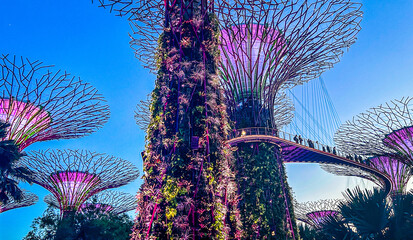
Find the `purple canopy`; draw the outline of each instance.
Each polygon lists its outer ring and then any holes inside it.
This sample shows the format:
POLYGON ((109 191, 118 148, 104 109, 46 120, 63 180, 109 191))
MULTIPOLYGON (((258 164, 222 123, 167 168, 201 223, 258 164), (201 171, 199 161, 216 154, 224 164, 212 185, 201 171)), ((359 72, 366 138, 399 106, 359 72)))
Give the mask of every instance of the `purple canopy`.
POLYGON ((321 210, 323 211, 318 211, 307 213, 306 215, 308 218, 315 226, 320 227, 330 216, 333 217, 337 215, 338 213, 337 211, 329 210, 321 210))
POLYGON ((400 192, 404 191, 409 180, 411 176, 410 174, 411 168, 394 157, 390 156, 378 156, 369 159, 369 165, 384 173, 388 174, 392 180, 392 192, 400 192))
POLYGON ((392 132, 390 134, 386 135, 384 139, 383 138, 383 143, 387 146, 408 157, 411 158, 413 157, 413 126, 409 126, 392 132))

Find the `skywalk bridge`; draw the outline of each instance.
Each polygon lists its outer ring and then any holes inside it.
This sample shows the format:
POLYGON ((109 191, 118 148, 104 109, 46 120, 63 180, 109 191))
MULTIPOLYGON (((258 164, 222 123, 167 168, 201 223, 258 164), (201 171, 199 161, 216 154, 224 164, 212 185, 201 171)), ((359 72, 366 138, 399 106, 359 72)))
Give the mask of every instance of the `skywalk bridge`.
POLYGON ((298 140, 293 138, 297 135, 292 135, 288 133, 274 129, 256 127, 258 128, 248 128, 233 130, 229 136, 227 141, 231 146, 235 146, 240 143, 259 142, 265 142, 277 145, 281 148, 284 163, 315 163, 332 165, 347 168, 357 169, 354 174, 346 174, 350 176, 356 176, 368 179, 368 180, 377 179, 382 183, 387 194, 390 194, 392 183, 389 176, 365 164, 352 160, 346 158, 344 154, 339 151, 335 150, 333 155, 332 147, 328 146, 306 139, 298 140))

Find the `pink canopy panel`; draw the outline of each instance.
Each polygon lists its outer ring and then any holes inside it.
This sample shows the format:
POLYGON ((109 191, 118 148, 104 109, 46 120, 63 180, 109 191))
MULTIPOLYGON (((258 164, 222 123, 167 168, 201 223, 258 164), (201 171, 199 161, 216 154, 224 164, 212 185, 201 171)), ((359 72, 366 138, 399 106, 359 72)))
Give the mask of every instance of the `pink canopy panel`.
POLYGON ((39 61, 32 61, 26 58, 16 56, 0 54, 0 99, 0 121, 4 121, 10 124, 5 139, 15 140, 21 150, 36 142, 53 140, 78 138, 90 134, 102 126, 109 119, 109 106, 104 104, 104 100, 94 87, 88 84, 64 71, 56 69, 52 66, 45 65, 39 61))
POLYGON ((321 211, 316 211, 308 213, 306 215, 310 221, 312 221, 313 224, 318 227, 330 216, 335 216, 339 213, 337 211, 329 210, 323 210, 321 211))
POLYGON ((413 159, 413 126, 409 126, 411 127, 407 127, 394 131, 386 136, 383 140, 383 143, 389 147, 399 152, 410 159, 413 159))
POLYGON ((392 180, 392 188, 393 192, 403 192, 406 188, 408 182, 411 176, 410 171, 411 173, 411 167, 401 162, 395 158, 390 156, 378 156, 369 159, 369 165, 384 173, 388 174, 392 180))
POLYGON ((253 95, 254 97, 258 97, 264 93, 265 89, 270 87, 270 79, 275 75, 270 71, 275 71, 276 68, 286 54, 286 42, 283 38, 279 30, 269 28, 263 25, 253 24, 245 24, 241 25, 235 25, 221 31, 221 44, 220 48, 221 54, 221 68, 222 76, 234 95, 238 99, 253 95))
POLYGON ((65 210, 76 209, 89 197, 94 194, 95 189, 101 181, 97 175, 83 172, 67 171, 55 173, 50 176, 51 183, 49 191, 51 191, 57 198, 59 202, 60 208, 65 210))
POLYGON ((52 120, 50 117, 49 113, 42 109, 41 107, 35 106, 33 104, 15 100, 13 99, 0 99, 0 121, 2 121, 10 124, 6 137, 1 140, 14 140, 19 146, 21 150, 25 147, 29 145, 31 141, 35 141, 35 136, 34 135, 48 128, 52 120))

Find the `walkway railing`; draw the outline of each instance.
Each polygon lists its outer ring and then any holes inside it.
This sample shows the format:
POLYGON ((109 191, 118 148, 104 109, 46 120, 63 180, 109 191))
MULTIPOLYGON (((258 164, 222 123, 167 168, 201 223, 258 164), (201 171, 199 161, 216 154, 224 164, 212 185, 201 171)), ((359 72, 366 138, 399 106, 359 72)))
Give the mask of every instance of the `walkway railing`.
MULTIPOLYGON (((305 139, 298 135, 289 134, 289 133, 281 131, 274 129, 262 127, 256 127, 250 128, 238 129, 234 130, 230 133, 228 137, 228 142, 236 138, 240 138, 241 142, 242 137, 252 136, 257 135, 262 135, 266 137, 270 136, 289 141, 299 145, 325 152, 331 154, 335 155, 341 158, 346 158, 339 160, 343 163, 346 163, 354 167, 360 168, 369 172, 380 178, 384 185, 386 190, 387 194, 390 194, 392 187, 391 188, 392 182, 390 176, 376 169, 369 166, 362 162, 359 156, 356 156, 346 155, 343 153, 338 151, 333 147, 316 142, 309 139, 305 139)), ((234 142, 239 142, 238 140, 234 142)))
MULTIPOLYGON (((233 130, 229 136, 228 140, 239 137, 254 135, 261 135, 272 136, 284 139, 304 146, 322 151, 329 153, 334 154, 341 157, 347 158, 348 154, 347 155, 339 151, 334 147, 322 144, 317 141, 314 142, 313 140, 303 138, 299 135, 295 135, 282 131, 276 129, 261 127, 254 127, 250 128, 246 128, 233 130)), ((353 158, 353 156, 350 157, 353 158)))

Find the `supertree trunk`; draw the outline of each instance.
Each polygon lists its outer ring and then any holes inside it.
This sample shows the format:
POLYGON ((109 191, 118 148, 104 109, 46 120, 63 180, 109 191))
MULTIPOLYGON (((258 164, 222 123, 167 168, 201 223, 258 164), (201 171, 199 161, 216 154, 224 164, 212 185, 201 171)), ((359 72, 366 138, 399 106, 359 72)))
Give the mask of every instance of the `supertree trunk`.
POLYGON ((291 192, 287 182, 284 164, 282 162, 282 156, 278 147, 268 143, 241 143, 237 145, 238 149, 236 153, 237 165, 237 183, 241 198, 239 206, 244 233, 244 239, 292 239, 298 237, 298 233, 293 209, 291 192))
MULTIPOLYGON (((241 220, 244 230, 243 239, 297 239, 298 233, 292 201, 291 191, 288 185, 282 155, 279 147, 274 144, 263 142, 238 143, 236 154, 236 175, 237 187, 240 194, 240 201, 239 208, 241 215, 241 220)), ((276 130, 277 126, 268 121, 255 122, 255 120, 246 116, 254 116, 253 109, 250 105, 244 104, 242 109, 236 112, 233 117, 236 129, 247 128, 251 126, 260 127, 265 127, 276 130)), ((264 115, 270 111, 267 109, 263 108, 260 115, 264 115)))
POLYGON ((147 132, 147 143, 144 155, 144 181, 138 195, 138 214, 132 236, 133 239, 224 239, 239 238, 241 230, 237 205, 236 186, 231 168, 233 159, 229 146, 225 143, 229 127, 227 121, 226 110, 219 87, 216 64, 219 58, 217 24, 213 14, 208 14, 206 1, 165 1, 165 29, 159 40, 159 46, 157 58, 158 72, 155 89, 152 94, 151 119, 147 132))

